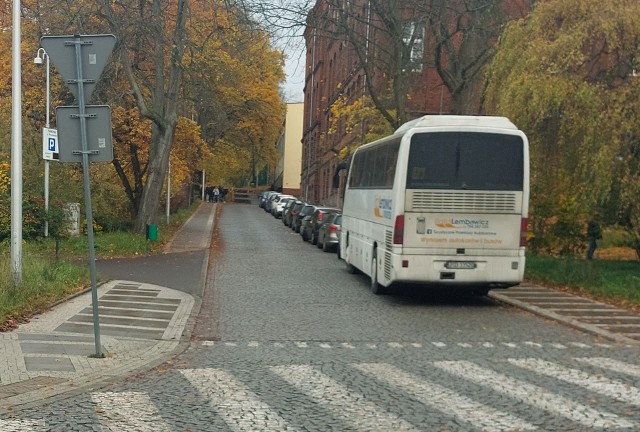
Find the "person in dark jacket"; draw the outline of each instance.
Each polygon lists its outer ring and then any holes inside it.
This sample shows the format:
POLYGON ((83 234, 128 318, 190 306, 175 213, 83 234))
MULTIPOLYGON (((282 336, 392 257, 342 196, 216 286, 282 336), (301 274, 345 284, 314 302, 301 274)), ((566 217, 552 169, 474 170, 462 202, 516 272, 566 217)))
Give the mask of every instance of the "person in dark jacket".
POLYGON ((601 226, 596 215, 587 223, 587 236, 588 242, 587 259, 591 260, 597 247, 597 241, 602 239, 601 226))

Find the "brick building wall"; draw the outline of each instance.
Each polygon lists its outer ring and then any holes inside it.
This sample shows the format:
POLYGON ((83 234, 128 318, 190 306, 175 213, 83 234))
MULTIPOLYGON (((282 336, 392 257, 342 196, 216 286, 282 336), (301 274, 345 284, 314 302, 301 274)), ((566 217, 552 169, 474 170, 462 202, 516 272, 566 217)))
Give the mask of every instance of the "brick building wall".
MULTIPOLYGON (((301 187, 302 196, 308 201, 318 204, 341 207, 345 171, 339 176, 339 188, 332 188, 337 165, 343 162, 339 156, 340 149, 358 140, 362 134, 357 131, 347 135, 344 124, 338 124, 336 133, 330 134, 330 108, 339 96, 344 96, 351 104, 363 95, 368 95, 367 83, 379 89, 388 85, 388 78, 377 68, 370 76, 366 76, 352 45, 341 38, 334 21, 337 16, 327 0, 318 0, 307 18, 307 27, 304 34, 306 45, 306 74, 305 79, 301 187)), ((448 114, 452 112, 452 97, 439 75, 432 62, 426 61, 406 76, 408 92, 411 96, 404 106, 409 120, 426 114, 448 114)), ((368 56, 380 56, 385 47, 393 45, 381 28, 380 18, 371 13, 368 7, 368 0, 354 0, 350 3, 355 5, 352 19, 349 23, 355 33, 367 37, 372 43, 361 42, 368 56)), ((510 18, 521 17, 527 13, 533 0, 504 0, 502 6, 510 18)), ((481 87, 477 81, 469 86, 470 99, 467 112, 479 114, 481 87)), ((423 58, 427 60, 435 56, 435 43, 425 30, 422 44, 423 58)))

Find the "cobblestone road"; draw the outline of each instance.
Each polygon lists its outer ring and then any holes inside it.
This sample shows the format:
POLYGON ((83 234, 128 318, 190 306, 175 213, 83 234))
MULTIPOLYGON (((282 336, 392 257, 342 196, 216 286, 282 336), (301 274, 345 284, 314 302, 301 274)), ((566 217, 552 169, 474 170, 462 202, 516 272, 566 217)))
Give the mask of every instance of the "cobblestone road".
POLYGON ((0 417, 0 431, 470 431, 640 431, 640 367, 638 347, 604 340, 542 319, 487 298, 462 298, 404 290, 388 296, 371 295, 366 277, 349 275, 334 255, 321 252, 253 205, 227 205, 220 221, 219 250, 202 316, 206 319, 189 350, 169 364, 117 384, 0 417))

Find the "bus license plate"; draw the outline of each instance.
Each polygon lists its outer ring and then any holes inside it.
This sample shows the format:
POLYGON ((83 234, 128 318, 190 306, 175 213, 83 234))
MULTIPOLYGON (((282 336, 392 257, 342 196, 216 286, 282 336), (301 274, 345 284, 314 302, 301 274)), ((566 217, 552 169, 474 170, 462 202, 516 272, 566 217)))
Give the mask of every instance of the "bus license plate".
POLYGON ((445 263, 445 268, 450 269, 474 269, 476 268, 476 264, 475 262, 465 261, 449 261, 445 263))

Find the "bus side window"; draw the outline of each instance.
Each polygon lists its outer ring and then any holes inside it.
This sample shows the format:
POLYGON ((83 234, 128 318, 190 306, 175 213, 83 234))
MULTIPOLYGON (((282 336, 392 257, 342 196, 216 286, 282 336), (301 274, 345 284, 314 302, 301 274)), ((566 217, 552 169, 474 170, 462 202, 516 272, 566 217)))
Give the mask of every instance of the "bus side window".
POLYGON ((373 165, 373 170, 371 181, 372 182, 370 186, 379 187, 383 185, 386 173, 385 152, 387 146, 378 146, 373 149, 372 153, 373 165))
POLYGON ((389 188, 393 188, 394 178, 395 180, 395 174, 398 156, 398 151, 399 147, 398 143, 393 143, 387 147, 386 158, 386 176, 384 186, 389 188))

